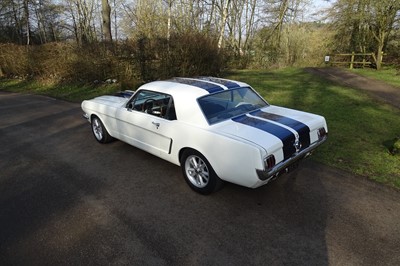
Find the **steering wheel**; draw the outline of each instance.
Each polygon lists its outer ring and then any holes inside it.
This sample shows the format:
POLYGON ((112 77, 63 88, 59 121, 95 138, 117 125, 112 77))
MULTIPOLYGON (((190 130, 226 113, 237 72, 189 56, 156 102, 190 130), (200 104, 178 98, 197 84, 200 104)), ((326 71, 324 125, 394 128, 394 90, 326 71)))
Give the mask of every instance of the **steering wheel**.
POLYGON ((160 111, 153 111, 154 107, 156 107, 155 103, 157 103, 158 102, 154 99, 147 99, 143 104, 142 111, 143 111, 150 114, 155 114, 157 115, 161 113, 160 111))
POLYGON ((143 112, 149 113, 149 110, 151 113, 151 111, 154 106, 154 103, 157 101, 154 99, 148 99, 143 103, 142 107, 142 111, 145 111, 143 112))

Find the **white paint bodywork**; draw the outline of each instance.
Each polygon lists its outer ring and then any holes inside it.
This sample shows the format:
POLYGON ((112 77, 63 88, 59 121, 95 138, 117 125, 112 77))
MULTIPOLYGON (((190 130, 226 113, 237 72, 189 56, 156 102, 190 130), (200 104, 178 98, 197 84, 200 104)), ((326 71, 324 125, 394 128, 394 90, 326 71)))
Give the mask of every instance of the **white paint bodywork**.
MULTIPOLYGON (((219 177, 223 180, 240 185, 253 188, 266 184, 269 180, 261 180, 255 170, 264 170, 264 159, 271 154, 275 156, 277 164, 283 161, 282 141, 277 137, 264 131, 235 122, 230 119, 215 124, 209 125, 198 104, 197 99, 209 93, 203 89, 189 85, 166 81, 156 81, 141 86, 137 92, 141 90, 148 90, 160 92, 171 95, 174 99, 177 120, 168 120, 145 113, 126 108, 127 98, 112 96, 103 96, 82 102, 82 108, 89 120, 94 116, 98 116, 111 136, 148 152, 177 165, 180 165, 180 155, 183 149, 190 148, 198 151, 205 156, 219 177)), ((309 127, 311 143, 318 142, 318 129, 323 127, 327 130, 325 119, 320 116, 271 105, 264 108, 268 112, 286 116, 300 121, 309 127)), ((241 86, 249 87, 248 84, 236 82, 241 86)))

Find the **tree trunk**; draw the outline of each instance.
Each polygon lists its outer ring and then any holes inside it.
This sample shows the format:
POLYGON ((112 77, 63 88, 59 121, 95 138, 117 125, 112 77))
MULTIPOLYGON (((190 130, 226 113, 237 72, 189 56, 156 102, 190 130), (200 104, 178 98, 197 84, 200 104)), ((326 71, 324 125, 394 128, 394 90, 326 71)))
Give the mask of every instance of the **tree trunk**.
MULTIPOLYGON (((167 39, 169 42, 171 34, 172 18, 172 6, 173 2, 174 1, 170 0, 168 2, 168 13, 167 30, 167 39)), ((169 47, 169 44, 168 45, 169 47)))
POLYGON ((386 30, 380 29, 379 28, 378 33, 372 32, 377 44, 376 66, 377 70, 380 70, 382 65, 383 52, 383 48, 385 44, 385 39, 387 34, 388 33, 384 31, 386 30))
POLYGON ((211 7, 211 9, 209 17, 206 24, 206 30, 207 36, 211 31, 211 29, 212 21, 214 17, 215 4, 215 0, 212 0, 211 7))
POLYGON ((30 45, 30 21, 29 4, 29 0, 24 0, 24 8, 26 23, 26 44, 29 45, 30 45))
POLYGON ((224 7, 223 11, 223 15, 221 21, 220 29, 220 33, 218 41, 218 48, 221 49, 222 47, 223 38, 225 29, 226 22, 228 15, 228 10, 230 2, 230 0, 227 0, 224 7))
POLYGON ((378 46, 376 65, 376 69, 379 70, 380 70, 382 66, 383 54, 383 43, 379 43, 378 46))
POLYGON ((112 41, 111 28, 111 9, 108 0, 102 0, 102 26, 103 36, 105 41, 110 42, 112 41))

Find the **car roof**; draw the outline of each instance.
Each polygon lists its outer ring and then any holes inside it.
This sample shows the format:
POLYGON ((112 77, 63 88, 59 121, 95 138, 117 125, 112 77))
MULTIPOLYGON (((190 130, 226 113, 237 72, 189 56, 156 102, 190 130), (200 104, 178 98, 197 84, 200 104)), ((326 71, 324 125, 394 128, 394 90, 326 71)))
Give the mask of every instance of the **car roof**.
POLYGON ((191 94, 192 96, 197 98, 201 96, 225 90, 248 86, 248 84, 241 82, 232 80, 213 77, 200 77, 190 78, 176 77, 171 79, 163 81, 157 81, 151 82, 143 85, 138 89, 147 89, 160 92, 167 93, 173 95, 180 93, 191 94))
POLYGON ((137 90, 150 90, 168 94, 172 96, 174 100, 176 113, 179 120, 188 123, 203 127, 208 126, 208 123, 203 114, 197 102, 198 98, 203 96, 222 91, 243 87, 251 87, 247 84, 242 82, 232 80, 213 77, 201 77, 189 78, 177 77, 169 80, 151 82, 143 85, 137 90))

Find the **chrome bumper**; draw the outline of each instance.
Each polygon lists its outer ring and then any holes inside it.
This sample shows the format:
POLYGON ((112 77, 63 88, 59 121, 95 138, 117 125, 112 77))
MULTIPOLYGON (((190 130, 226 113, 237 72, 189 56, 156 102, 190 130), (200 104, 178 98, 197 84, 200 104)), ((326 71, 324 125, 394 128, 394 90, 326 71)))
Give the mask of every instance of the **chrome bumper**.
POLYGON ((257 174, 260 180, 265 181, 269 181, 269 180, 278 176, 283 173, 288 172, 290 167, 291 166, 302 159, 303 159, 311 155, 311 154, 316 148, 322 144, 327 140, 327 136, 325 136, 317 142, 311 145, 305 149, 295 154, 290 158, 278 164, 268 171, 256 169, 257 174))
POLYGON ((85 113, 81 116, 84 116, 82 117, 89 121, 89 115, 85 113))

